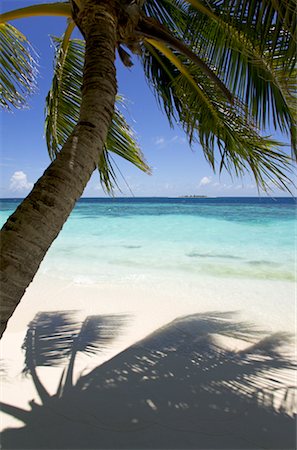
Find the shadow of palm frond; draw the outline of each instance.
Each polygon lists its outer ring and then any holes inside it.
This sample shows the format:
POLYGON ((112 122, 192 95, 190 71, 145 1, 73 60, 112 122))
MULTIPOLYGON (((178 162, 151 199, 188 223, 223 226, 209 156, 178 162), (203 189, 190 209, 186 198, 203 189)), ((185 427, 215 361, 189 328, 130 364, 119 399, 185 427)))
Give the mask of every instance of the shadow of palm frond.
POLYGON ((128 315, 97 315, 87 316, 83 321, 79 318, 78 311, 63 311, 39 312, 29 324, 25 339, 22 347, 25 352, 25 365, 23 371, 24 374, 30 374, 43 405, 51 398, 44 385, 38 377, 36 367, 53 367, 62 366, 64 368, 55 397, 61 398, 65 394, 70 391, 73 386, 73 379, 74 367, 77 354, 81 352, 87 355, 93 355, 106 350, 112 342, 118 336, 128 319, 128 315))
MULTIPOLYGON (((195 449, 250 448, 294 448, 295 436, 295 425, 293 409, 295 387, 292 382, 296 366, 284 351, 291 337, 283 332, 269 336, 254 329, 250 324, 236 322, 232 313, 215 313, 197 314, 177 319, 153 333, 87 374, 79 378, 75 386, 68 382, 68 390, 60 386, 57 395, 49 399, 41 406, 34 406, 25 418, 26 427, 21 430, 6 430, 3 434, 3 448, 88 448, 171 449, 191 448, 195 449), (233 350, 240 341, 240 350, 233 350)), ((83 325, 78 334, 65 325, 65 332, 59 339, 62 350, 68 358, 68 373, 74 353, 89 348, 95 349, 89 338, 85 338, 83 325), (71 350, 67 354, 65 341, 71 343, 71 350)), ((25 348, 33 348, 30 336, 25 348)), ((56 361, 60 359, 56 356, 51 359, 56 361)), ((94 323, 90 329, 97 329, 94 323)), ((63 324, 69 319, 65 316, 63 324)), ((96 340, 96 332, 92 339, 96 340)))

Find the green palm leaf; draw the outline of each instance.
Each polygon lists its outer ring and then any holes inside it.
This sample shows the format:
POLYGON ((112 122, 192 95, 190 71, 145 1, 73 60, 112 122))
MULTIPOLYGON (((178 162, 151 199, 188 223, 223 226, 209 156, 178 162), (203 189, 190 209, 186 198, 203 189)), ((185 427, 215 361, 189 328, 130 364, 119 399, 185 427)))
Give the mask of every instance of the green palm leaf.
POLYGON ((296 43, 295 38, 285 27, 281 17, 273 7, 271 2, 261 2, 263 8, 259 7, 260 2, 240 2, 235 2, 224 2, 219 8, 214 5, 211 16, 206 18, 199 13, 189 14, 192 22, 187 24, 188 36, 196 47, 198 52, 215 67, 229 89, 233 92, 245 103, 257 122, 259 127, 271 126, 282 131, 291 133, 293 147, 296 152, 296 142, 294 138, 295 118, 295 108, 292 104, 296 85, 296 75, 293 71, 296 61, 296 43), (200 35, 193 41, 193 31, 199 29, 200 35))
MULTIPOLYGON (((103 152, 100 156, 98 166, 101 183, 107 193, 113 193, 115 187, 119 188, 115 171, 115 167, 119 170, 116 163, 111 154, 112 153, 128 161, 141 170, 149 174, 150 174, 150 167, 146 164, 145 159, 134 137, 133 131, 126 121, 123 115, 116 105, 111 125, 109 129, 103 152)), ((117 95, 117 103, 120 105, 124 103, 124 99, 117 95)))
POLYGON ((289 180, 290 158, 278 148, 279 144, 269 138, 262 137, 251 117, 247 116, 245 105, 236 99, 232 109, 216 85, 198 68, 180 55, 176 55, 186 67, 192 78, 202 90, 212 108, 197 94, 197 90, 185 75, 178 70, 176 66, 157 50, 146 44, 147 51, 143 54, 143 62, 145 73, 154 89, 159 102, 163 107, 172 125, 175 121, 181 125, 187 134, 191 144, 199 141, 207 159, 213 168, 219 167, 220 172, 224 167, 230 172, 240 175, 247 170, 251 170, 259 187, 267 190, 271 182, 283 189, 289 180))
POLYGON ((24 35, 11 25, 2 23, 0 27, 0 105, 8 110, 12 107, 20 108, 26 105, 26 97, 33 92, 35 88, 36 76, 37 75, 36 62, 33 56, 32 48, 24 35))
MULTIPOLYGON (((84 54, 84 41, 77 39, 69 40, 67 47, 64 41, 58 38, 53 38, 56 51, 55 66, 54 76, 51 88, 46 99, 46 137, 48 149, 51 159, 55 158, 57 154, 70 135, 79 119, 79 111, 81 99, 81 90, 83 70, 84 54)), ((146 163, 133 134, 122 113, 116 107, 103 152, 98 158, 98 168, 100 175, 100 180, 104 188, 108 193, 112 193, 114 186, 117 185, 115 170, 110 155, 110 151, 130 162, 143 171, 149 173, 150 169, 146 163)), ((117 100, 118 104, 122 102, 122 98, 118 96, 117 100)))
POLYGON ((84 60, 84 45, 82 41, 77 39, 69 41, 67 48, 63 48, 63 39, 53 37, 53 43, 56 51, 54 69, 54 74, 51 88, 46 98, 46 116, 45 125, 47 146, 50 157, 54 159, 62 146, 70 135, 79 118, 79 111, 81 100, 81 95, 80 90, 82 83, 82 71, 84 60))
POLYGON ((166 17, 174 11, 174 26, 170 20, 166 25, 176 37, 184 41, 217 75, 225 84, 228 89, 243 103, 257 124, 258 128, 272 127, 290 135, 293 150, 296 156, 296 73, 294 68, 296 63, 296 17, 294 13, 295 3, 291 0, 280 2, 266 0, 262 2, 234 0, 233 1, 203 0, 190 0, 186 1, 172 0, 147 0, 145 8, 148 14, 165 24, 166 17))
POLYGON ((28 6, 0 14, 0 23, 5 23, 12 20, 25 18, 29 17, 46 16, 62 16, 70 18, 71 16, 71 4, 67 1, 57 1, 59 2, 44 3, 28 6))

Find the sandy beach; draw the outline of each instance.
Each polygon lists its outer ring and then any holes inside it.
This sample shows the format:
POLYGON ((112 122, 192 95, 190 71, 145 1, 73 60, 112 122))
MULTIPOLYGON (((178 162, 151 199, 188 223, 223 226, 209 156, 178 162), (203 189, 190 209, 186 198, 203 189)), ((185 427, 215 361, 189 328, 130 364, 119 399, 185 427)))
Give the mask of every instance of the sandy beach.
MULTIPOLYGON (((142 412, 143 400, 137 405, 137 397, 141 391, 136 381, 134 392, 133 381, 123 398, 102 387, 108 377, 104 371, 109 363, 119 376, 123 365, 128 364, 135 348, 142 350, 161 333, 157 351, 166 354, 167 363, 177 370, 179 366, 186 367, 189 360, 193 362, 195 358, 187 353, 197 353, 200 344, 211 336, 212 345, 221 352, 238 357, 246 348, 276 333, 289 333, 294 336, 295 326, 294 283, 282 281, 255 281, 222 279, 221 284, 210 277, 199 278, 195 283, 185 277, 182 285, 178 280, 155 285, 138 282, 111 284, 105 283, 97 284, 69 283, 39 274, 30 287, 10 323, 1 343, 4 369, 1 391, 2 402, 30 411, 29 401, 41 403, 31 377, 22 375, 24 363, 24 353, 21 348, 29 322, 40 312, 77 311, 81 320, 90 315, 125 314, 128 318, 126 325, 108 350, 91 357, 81 354, 76 357, 73 382, 80 386, 83 378, 92 375, 92 383, 96 385, 99 407, 93 405, 84 420, 84 414, 78 414, 80 400, 75 397, 85 391, 77 387, 71 397, 76 413, 72 418, 74 410, 61 404, 57 411, 64 411, 69 420, 83 424, 85 419, 90 422, 90 426, 102 430, 102 443, 99 448, 110 448, 112 442, 120 448, 155 448, 168 448, 168 435, 164 434, 164 427, 178 427, 170 444, 189 448, 236 448, 254 448, 259 443, 271 441, 272 448, 278 448, 283 438, 287 442, 293 442, 292 428, 293 396, 291 389, 285 401, 285 385, 292 387, 294 379, 292 370, 269 371, 269 366, 253 375, 254 385, 249 379, 249 369, 246 375, 246 388, 251 391, 244 394, 244 383, 242 378, 236 389, 236 382, 229 392, 231 405, 234 388, 239 391, 241 402, 251 399, 256 403, 261 400, 258 393, 261 379, 267 379, 265 371, 277 380, 270 385, 275 411, 287 407, 286 415, 279 418, 278 441, 270 432, 277 421, 274 412, 269 419, 265 404, 263 420, 259 409, 259 417, 270 431, 269 441, 262 427, 255 433, 255 423, 235 414, 226 428, 222 425, 224 419, 218 405, 218 417, 209 414, 206 407, 198 413, 190 401, 177 402, 166 414, 148 419, 147 414, 159 413, 159 405, 149 397, 158 397, 162 403, 162 397, 167 388, 167 382, 159 393, 156 386, 146 400, 147 408, 142 412), (220 437, 227 433, 228 438, 205 438, 204 432, 209 435, 214 420, 220 421, 220 437), (188 347, 178 346, 180 336, 190 323, 190 331, 184 331, 189 338, 188 347), (103 416, 108 432, 102 427, 102 410, 101 397, 107 402, 103 416), (233 324, 226 333, 218 326, 218 322, 233 324), (144 421, 146 432, 141 436, 136 425, 144 421), (185 418, 171 415, 171 411, 185 411, 185 418), (180 360, 170 360, 170 348, 175 348, 175 354, 180 360), (244 330, 247 324, 247 337, 242 339, 238 330, 244 330), (154 447, 144 447, 148 435, 154 447), (188 428, 189 433, 183 442, 181 437, 188 428), (273 394, 277 383, 283 388, 273 394), (179 332, 165 334, 172 327, 179 332), (127 412, 135 402, 132 416, 127 412), (233 430, 243 427, 240 433, 233 430), (89 414, 93 407, 92 421, 89 414), (204 410, 204 418, 198 415, 204 410), (244 420, 247 425, 239 425, 244 420), (201 435, 197 431, 201 425, 201 435), (252 433, 254 437, 248 445, 252 433), (135 440, 132 432, 135 427, 135 440), (265 332, 257 336, 258 331, 265 332), (156 436, 161 436, 159 442, 156 436)), ((52 397, 56 392, 63 368, 54 367, 38 367, 37 374, 52 397)), ((31 427, 31 432, 24 433, 25 445, 21 434, 14 434, 12 430, 4 433, 4 449, 23 442, 24 448, 38 448, 40 441, 33 432, 31 427)), ((22 427, 24 422, 9 414, 1 412, 1 429, 22 427)), ((276 344, 284 344, 279 353, 294 353, 294 342, 289 343, 282 337, 276 344)), ((208 402, 207 397, 199 395, 199 377, 196 373, 194 381, 198 388, 191 397, 208 402)), ((203 344, 200 350, 203 358, 209 359, 209 348, 203 344)), ((72 448, 95 448, 92 439, 87 446, 81 442, 72 448)), ((46 447, 46 440, 43 448, 65 448, 64 433, 60 443, 53 447, 46 447)), ((266 345, 267 358, 274 357, 272 346, 266 345)), ((183 389, 184 381, 176 380, 176 389, 183 389)), ((40 426, 43 434, 53 419, 48 418, 47 425, 40 426)), ((269 390, 269 382, 262 380, 264 389, 269 390)), ((224 368, 225 383, 228 378, 228 368, 224 368)), ((174 371, 167 369, 175 379, 174 371)), ((229 367, 231 379, 234 375, 229 367)))

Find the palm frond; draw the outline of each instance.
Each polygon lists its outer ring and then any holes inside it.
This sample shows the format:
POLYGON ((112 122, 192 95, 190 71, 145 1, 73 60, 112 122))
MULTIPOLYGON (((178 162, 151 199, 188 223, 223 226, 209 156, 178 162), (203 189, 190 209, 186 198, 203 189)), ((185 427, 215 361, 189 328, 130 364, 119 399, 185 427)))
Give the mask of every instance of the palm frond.
POLYGON ((20 108, 26 105, 27 96, 35 91, 37 70, 36 65, 36 61, 33 56, 34 52, 26 37, 12 25, 4 23, 0 25, 0 105, 9 110, 13 107, 20 108))
MULTIPOLYGON (((297 101, 294 97, 296 86, 296 78, 292 68, 285 68, 285 62, 287 58, 281 51, 275 50, 273 56, 269 57, 268 50, 263 54, 259 45, 252 42, 241 32, 230 30, 227 25, 224 29, 215 29, 216 40, 209 44, 207 51, 212 54, 212 64, 216 66, 218 71, 231 91, 236 93, 239 98, 246 104, 249 111, 254 117, 260 127, 271 126, 283 132, 292 132, 295 125, 294 113, 295 109, 291 103, 297 101)), ((292 140, 292 147, 296 149, 296 141, 292 140)), ((204 42, 203 49, 207 48, 204 42)), ((207 35, 209 30, 206 25, 207 35)))
POLYGON ((41 16, 62 16, 71 17, 71 7, 69 2, 57 2, 53 3, 47 3, 29 6, 15 10, 9 11, 0 15, 0 24, 5 23, 12 20, 24 18, 28 17, 41 16))
POLYGON ((188 8, 186 2, 182 0, 146 0, 143 6, 143 10, 146 16, 154 19, 158 21, 161 25, 165 25, 172 33, 183 33, 186 21, 187 21, 187 12, 188 8))
POLYGON ((233 0, 189 0, 185 1, 171 0, 161 0, 159 10, 154 0, 146 0, 146 11, 162 23, 174 6, 175 10, 174 21, 178 25, 174 30, 170 21, 166 24, 174 34, 176 38, 180 39, 210 67, 234 95, 243 103, 257 124, 258 128, 273 127, 290 136, 293 151, 296 157, 296 74, 294 69, 296 62, 296 16, 293 12, 295 6, 293 0, 278 2, 267 0, 262 2, 233 0))
POLYGON ((297 38, 296 19, 296 5, 294 0, 287 0, 280 2, 276 0, 265 0, 258 2, 251 0, 235 0, 231 1, 225 0, 185 0, 193 8, 188 8, 188 16, 191 16, 195 10, 198 14, 194 18, 203 21, 207 18, 207 25, 215 24, 219 28, 226 31, 234 41, 244 37, 247 41, 256 45, 263 54, 269 52, 270 56, 273 56, 275 49, 281 49, 286 55, 287 59, 285 64, 289 67, 293 68, 296 57, 296 42, 297 38))
POLYGON ((162 43, 152 39, 147 39, 147 42, 152 45, 171 61, 171 63, 176 67, 191 86, 196 93, 197 97, 199 98, 199 102, 205 105, 216 119, 217 116, 215 109, 214 111, 213 105, 211 101, 205 94, 203 90, 200 86, 195 80, 186 66, 167 46, 162 43))
POLYGON ((105 145, 99 159, 98 164, 98 168, 101 186, 103 187, 104 191, 110 195, 113 195, 115 188, 116 188, 121 192, 120 188, 117 181, 117 177, 109 154, 105 145))
MULTIPOLYGON (((113 159, 111 153, 117 155, 135 166, 147 174, 151 173, 150 168, 147 164, 143 155, 137 143, 133 130, 127 123, 124 116, 116 105, 115 110, 113 115, 112 122, 108 131, 107 139, 102 153, 99 158, 98 167, 101 183, 103 187, 108 194, 113 194, 115 187, 119 188, 116 175, 115 170, 119 171, 117 165, 113 159)), ((121 106, 124 102, 123 97, 117 95, 117 104, 121 106)))
POLYGON ((289 183, 290 159, 286 154, 279 149, 278 143, 269 138, 262 137, 253 120, 246 112, 244 104, 237 100, 231 108, 220 91, 210 79, 194 65, 189 63, 179 55, 180 64, 186 65, 187 71, 196 85, 200 86, 207 101, 206 102, 199 96, 188 76, 178 71, 176 66, 158 51, 145 44, 147 51, 143 55, 143 62, 146 75, 154 89, 159 102, 163 107, 171 123, 177 122, 182 126, 188 136, 190 143, 199 142, 207 159, 213 168, 219 167, 220 172, 223 168, 239 176, 247 170, 251 170, 259 187, 267 189, 271 182, 284 189, 286 182, 289 183), (207 104, 211 103, 211 109, 207 104))
POLYGON ((160 41, 170 47, 177 51, 186 56, 201 69, 204 73, 212 79, 212 80, 224 94, 228 100, 232 102, 232 96, 224 84, 216 75, 214 71, 210 69, 206 63, 200 58, 186 45, 180 40, 174 37, 172 33, 163 26, 162 26, 156 21, 143 18, 140 22, 138 26, 139 33, 150 40, 156 41, 160 41))
MULTIPOLYGON (((210 65, 216 67, 217 72, 228 88, 244 102, 260 128, 269 126, 291 135, 292 148, 296 155, 296 141, 295 137, 296 118, 295 114, 296 108, 296 76, 294 69, 296 62, 296 15, 287 16, 287 26, 283 21, 281 11, 275 7, 278 2, 265 1, 259 2, 234 0, 233 2, 208 2, 209 8, 207 14, 189 12, 189 22, 187 26, 187 36, 192 42, 201 56, 207 59, 210 65), (199 33, 193 40, 194 31, 199 29, 199 33)), ((288 0, 288 8, 292 10, 292 2, 288 0)), ((198 0, 192 0, 193 5, 198 0)))
POLYGON ((54 159, 62 146, 70 135, 79 119, 79 111, 81 100, 81 94, 80 89, 82 84, 82 80, 84 59, 84 42, 78 39, 68 40, 66 45, 64 39, 53 37, 53 43, 56 52, 55 55, 54 74, 51 88, 46 98, 46 108, 45 131, 48 151, 51 159, 54 159))
MULTIPOLYGON (((56 157, 57 154, 70 135, 79 119, 79 113, 81 98, 81 89, 85 46, 83 41, 78 39, 74 39, 67 41, 69 45, 63 45, 64 40, 59 38, 52 38, 56 49, 55 68, 54 76, 51 88, 47 96, 46 103, 46 137, 49 154, 52 159, 56 157)), ((149 173, 150 169, 146 163, 137 143, 133 132, 120 111, 116 106, 103 153, 98 158, 98 167, 101 183, 106 192, 112 193, 115 186, 117 186, 116 175, 109 153, 112 152, 130 162, 144 172, 149 173)), ((123 97, 117 96, 117 104, 123 103, 123 97)))

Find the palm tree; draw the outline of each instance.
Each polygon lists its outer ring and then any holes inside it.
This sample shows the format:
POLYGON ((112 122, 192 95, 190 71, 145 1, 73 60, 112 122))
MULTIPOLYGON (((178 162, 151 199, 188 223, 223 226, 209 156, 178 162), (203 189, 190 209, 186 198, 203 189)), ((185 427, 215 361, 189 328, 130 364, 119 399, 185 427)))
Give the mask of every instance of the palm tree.
POLYGON ((0 15, 2 105, 6 107, 23 105, 25 93, 32 90, 34 75, 33 61, 28 42, 9 22, 17 18, 42 15, 60 15, 67 17, 67 26, 62 40, 56 40, 56 68, 52 87, 47 100, 47 142, 53 161, 26 198, 8 220, 2 229, 1 246, 1 335, 5 329, 7 322, 34 276, 49 247, 58 234, 95 169, 101 169, 101 179, 109 190, 115 175, 110 164, 110 147, 147 172, 148 168, 130 135, 123 117, 116 114, 114 108, 117 92, 115 61, 116 51, 125 66, 132 66, 131 53, 139 55, 146 76, 171 125, 178 123, 184 130, 191 144, 200 143, 205 156, 213 168, 225 169, 238 175, 247 170, 251 170, 259 187, 266 189, 271 181, 282 188, 289 189, 289 172, 293 161, 275 141, 260 134, 260 129, 271 126, 290 136, 293 156, 296 157, 296 135, 294 106, 296 22, 295 1, 253 0, 71 0, 67 1, 36 5, 0 15), (70 38, 75 25, 79 28, 86 44, 70 38), (107 141, 109 133, 114 134, 108 146, 107 141), (127 135, 123 138, 123 126, 127 135))

